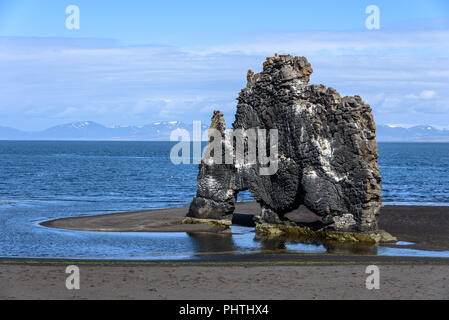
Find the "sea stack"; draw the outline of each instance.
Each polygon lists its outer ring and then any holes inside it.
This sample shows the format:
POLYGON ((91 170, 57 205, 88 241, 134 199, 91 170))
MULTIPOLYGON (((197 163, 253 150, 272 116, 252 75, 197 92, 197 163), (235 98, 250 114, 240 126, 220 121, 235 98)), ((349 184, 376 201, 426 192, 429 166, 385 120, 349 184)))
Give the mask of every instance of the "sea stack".
MULTIPOLYGON (((363 102, 359 96, 342 97, 335 89, 309 83, 312 67, 305 57, 277 55, 269 57, 263 65, 263 71, 256 74, 250 70, 247 75, 248 83, 239 95, 233 130, 240 130, 248 144, 250 131, 265 129, 267 133, 271 130, 276 131, 276 141, 268 136, 266 140, 268 152, 277 151, 277 158, 270 161, 276 163, 277 170, 272 174, 261 174, 260 169, 264 166, 258 160, 241 163, 236 158, 236 147, 226 134, 223 113, 216 111, 213 116, 211 128, 219 131, 224 139, 221 143, 223 158, 230 154, 234 159, 233 163, 216 162, 211 145, 217 138, 211 138, 206 154, 201 163, 198 179, 198 192, 191 205, 188 217, 202 219, 221 219, 233 213, 237 195, 240 191, 249 190, 261 207, 260 215, 256 219, 257 224, 280 225, 291 225, 285 215, 303 205, 320 217, 323 224, 319 230, 361 233, 377 232, 377 218, 382 205, 381 188, 381 178, 378 165, 378 148, 376 140, 376 129, 371 107, 363 102)), ((249 149, 245 147, 245 157, 249 158, 249 149)))

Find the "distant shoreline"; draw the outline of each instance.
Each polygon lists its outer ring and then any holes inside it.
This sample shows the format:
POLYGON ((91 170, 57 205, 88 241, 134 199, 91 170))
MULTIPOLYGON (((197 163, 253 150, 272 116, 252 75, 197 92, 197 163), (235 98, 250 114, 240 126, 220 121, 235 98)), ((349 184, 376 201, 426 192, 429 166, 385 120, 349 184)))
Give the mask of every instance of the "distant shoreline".
MULTIPOLYGON (((108 126, 92 121, 77 121, 58 125, 45 129, 33 131, 23 130, 2 126, 0 124, 0 140, 25 141, 169 141, 172 131, 179 129, 186 130, 189 134, 193 134, 193 123, 177 121, 160 121, 138 126, 134 125, 114 126, 108 126)), ((449 143, 449 129, 444 128, 431 125, 419 125, 401 126, 385 124, 377 124, 377 142, 419 142, 430 143, 434 142, 449 143)), ((208 120, 201 122, 201 130, 204 134, 208 131, 210 121, 208 120)))
MULTIPOLYGON (((0 139, 0 142, 165 142, 176 143, 180 141, 160 140, 156 140, 150 139, 146 140, 138 139, 136 140, 126 139, 82 139, 26 139, 0 139)), ((430 140, 418 141, 384 140, 377 140, 378 143, 399 143, 422 144, 448 144, 449 140, 435 141, 430 140)), ((200 142, 205 143, 208 141, 191 141, 194 142, 200 142)))

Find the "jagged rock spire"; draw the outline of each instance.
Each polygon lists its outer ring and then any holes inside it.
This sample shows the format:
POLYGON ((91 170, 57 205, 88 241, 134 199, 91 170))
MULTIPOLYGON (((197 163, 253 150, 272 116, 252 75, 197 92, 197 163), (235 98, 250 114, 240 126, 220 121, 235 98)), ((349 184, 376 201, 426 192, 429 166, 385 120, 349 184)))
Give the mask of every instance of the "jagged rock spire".
MULTIPOLYGON (((359 96, 341 97, 336 90, 320 85, 309 84, 312 67, 306 58, 275 54, 264 62, 262 72, 257 74, 249 70, 247 77, 248 85, 240 94, 233 128, 247 131, 253 128, 271 130, 277 130, 279 155, 277 162, 278 170, 272 176, 259 175, 259 163, 244 166, 202 161, 198 178, 198 192, 190 207, 189 216, 199 218, 219 218, 233 212, 236 196, 241 191, 249 189, 261 206, 261 220, 272 223, 283 221, 286 214, 302 204, 322 218, 324 228, 328 230, 347 231, 368 231, 377 229, 377 219, 381 206, 381 178, 377 162, 378 156, 375 127, 371 108, 359 96)), ((225 127, 222 113, 215 112, 211 127, 221 130, 225 127)))

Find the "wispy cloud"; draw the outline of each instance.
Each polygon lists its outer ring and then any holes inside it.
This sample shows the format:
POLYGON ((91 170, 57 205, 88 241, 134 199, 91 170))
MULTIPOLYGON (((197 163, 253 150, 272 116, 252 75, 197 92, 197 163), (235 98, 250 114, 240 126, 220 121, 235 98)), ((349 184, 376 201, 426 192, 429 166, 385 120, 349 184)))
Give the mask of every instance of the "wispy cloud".
POLYGON ((423 90, 422 92, 417 95, 413 93, 406 96, 406 98, 413 99, 426 99, 426 100, 434 98, 436 96, 436 92, 432 90, 423 90))
POLYGON ((162 46, 123 46, 112 40, 73 39, 0 38, 0 125, 9 125, 21 128, 43 128, 66 121, 87 119, 108 124, 129 124, 140 125, 161 120, 208 120, 214 108, 225 111, 228 123, 232 121, 238 93, 245 85, 247 69, 259 71, 266 56, 277 53, 289 53, 307 56, 315 70, 311 81, 333 87, 345 95, 358 94, 373 107, 377 123, 397 123, 447 125, 447 120, 440 115, 448 115, 449 108, 445 98, 449 95, 449 32, 444 30, 427 31, 379 32, 311 32, 272 34, 244 39, 235 42, 199 48, 162 46))
POLYGON ((426 54, 433 56, 447 56, 449 53, 449 32, 446 30, 422 30, 404 31, 380 30, 378 31, 314 31, 275 33, 268 33, 254 36, 250 39, 243 39, 210 47, 207 51, 203 51, 203 53, 224 53, 241 52, 247 54, 272 54, 273 50, 286 51, 309 55, 319 53, 338 54, 353 54, 376 55, 388 53, 389 56, 396 55, 412 55, 417 53, 426 54))

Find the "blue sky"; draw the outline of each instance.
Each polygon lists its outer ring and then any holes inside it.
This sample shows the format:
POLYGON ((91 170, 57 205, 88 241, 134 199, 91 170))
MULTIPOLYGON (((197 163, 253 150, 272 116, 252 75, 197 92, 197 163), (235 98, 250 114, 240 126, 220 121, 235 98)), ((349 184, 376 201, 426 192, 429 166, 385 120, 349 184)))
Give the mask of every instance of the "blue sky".
POLYGON ((307 56, 315 71, 310 82, 324 84, 335 88, 344 95, 358 94, 373 107, 376 122, 386 124, 430 124, 439 127, 449 127, 449 27, 449 1, 443 1, 246 1, 182 1, 24 0, 0 0, 0 125, 31 130, 39 130, 53 125, 80 120, 92 120, 107 125, 141 125, 161 120, 208 121, 214 109, 225 111, 228 124, 232 122, 238 93, 245 85, 247 69, 259 71, 265 58, 277 52, 307 56), (69 30, 65 27, 66 7, 72 4, 78 5, 81 13, 81 30, 69 30), (372 3, 380 8, 380 30, 366 30, 365 25, 365 8, 372 3))

